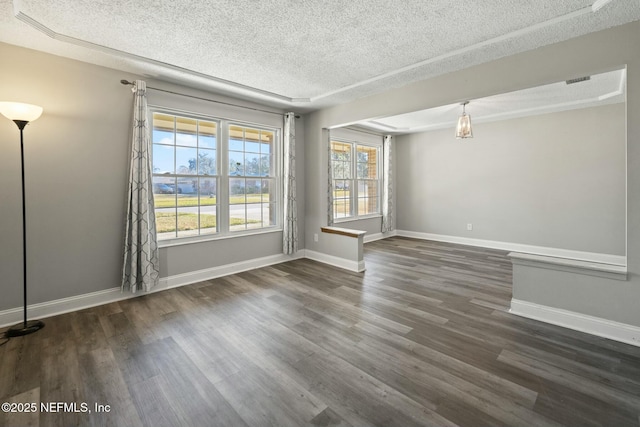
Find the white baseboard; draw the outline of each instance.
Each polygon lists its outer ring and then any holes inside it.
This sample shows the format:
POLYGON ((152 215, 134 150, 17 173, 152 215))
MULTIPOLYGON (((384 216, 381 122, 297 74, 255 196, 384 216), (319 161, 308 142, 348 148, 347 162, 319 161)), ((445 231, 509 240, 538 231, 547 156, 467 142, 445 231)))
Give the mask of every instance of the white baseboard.
POLYGON ((613 321, 570 311, 528 302, 520 300, 512 299, 511 304, 510 313, 520 316, 533 319, 579 331, 587 333, 636 346, 640 346, 640 327, 613 321))
POLYGON ((305 257, 319 262, 331 265, 337 267, 356 272, 363 272, 365 269, 365 265, 364 260, 358 262, 358 261, 347 260, 343 258, 337 257, 323 253, 310 250, 306 249, 305 252, 306 253, 305 257))
MULTIPOLYGON (((304 258, 306 251, 302 250, 293 255, 279 254, 225 265, 167 277, 161 278, 158 285, 151 292, 139 292, 135 294, 128 292, 122 293, 119 287, 41 303, 29 305, 28 310, 29 319, 39 319, 92 307, 160 291, 216 278, 228 275, 297 259, 304 258)), ((0 311, 0 328, 18 323, 23 320, 23 307, 0 311)))
POLYGON ((264 267, 305 257, 305 250, 302 250, 293 255, 288 255, 280 254, 228 264, 216 267, 175 275, 160 279, 158 290, 169 289, 199 282, 213 279, 254 269, 264 267))
POLYGON ((381 231, 380 233, 366 234, 364 237, 364 243, 368 243, 374 241, 384 239, 390 237, 392 237, 396 235, 396 230, 391 230, 393 231, 382 233, 381 231))
POLYGON ((580 260, 608 264, 626 266, 627 263, 626 256, 578 251, 513 243, 470 238, 402 230, 396 230, 398 236, 452 243, 510 251, 540 255, 580 260))
MULTIPOLYGON (((119 287, 99 291, 35 304, 28 305, 27 310, 29 320, 39 319, 56 315, 75 311, 91 307, 105 304, 137 296, 142 295, 142 293, 135 294, 127 293, 122 293, 119 287)), ((0 327, 3 327, 19 323, 23 320, 23 307, 19 307, 6 310, 0 311, 0 327)))

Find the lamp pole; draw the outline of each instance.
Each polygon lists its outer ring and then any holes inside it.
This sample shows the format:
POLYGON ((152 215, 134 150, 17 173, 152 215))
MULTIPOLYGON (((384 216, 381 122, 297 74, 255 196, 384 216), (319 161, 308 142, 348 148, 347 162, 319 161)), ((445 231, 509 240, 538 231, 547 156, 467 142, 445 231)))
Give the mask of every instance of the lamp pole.
POLYGON ((26 203, 25 184, 24 161, 24 145, 23 132, 24 128, 28 122, 24 121, 14 120, 20 131, 20 141, 21 163, 22 198, 22 212, 23 234, 23 284, 24 282, 23 291, 24 315, 24 328, 27 328, 27 285, 26 287, 27 279, 27 264, 26 259, 27 255, 26 238, 26 203))
POLYGON ((33 333, 44 327, 44 322, 37 320, 27 321, 27 246, 26 223, 26 203, 25 180, 24 151, 24 139, 23 132, 26 125, 40 116, 42 112, 42 108, 34 105, 8 102, 0 102, 0 113, 14 122, 20 130, 20 137, 21 169, 22 195, 22 217, 23 239, 23 322, 15 325, 9 328, 6 333, 7 337, 12 337, 25 335, 33 333))

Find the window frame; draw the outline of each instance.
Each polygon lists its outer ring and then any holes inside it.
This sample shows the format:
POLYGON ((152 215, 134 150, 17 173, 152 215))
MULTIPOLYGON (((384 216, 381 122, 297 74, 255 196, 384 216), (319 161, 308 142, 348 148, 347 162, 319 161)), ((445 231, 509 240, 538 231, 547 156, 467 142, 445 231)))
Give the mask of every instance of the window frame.
MULTIPOLYGON (((225 211, 224 215, 225 219, 226 233, 233 235, 246 234, 252 234, 264 230, 275 229, 282 230, 282 220, 281 215, 283 207, 282 176, 282 158, 281 154, 282 146, 281 129, 234 120, 226 120, 226 125, 222 131, 225 136, 220 140, 224 140, 228 145, 220 157, 223 165, 221 179, 222 184, 225 189, 225 211), (272 168, 276 171, 273 175, 267 178, 274 180, 275 206, 275 224, 267 227, 253 228, 247 228, 244 230, 230 230, 230 198, 229 183, 231 178, 258 179, 262 179, 262 176, 231 176, 229 172, 229 152, 234 150, 229 150, 228 143, 230 139, 230 127, 236 126, 261 130, 266 130, 274 133, 274 141, 272 154, 273 158, 272 168)), ((250 203, 245 202, 245 206, 250 203)), ((244 155, 248 152, 243 151, 244 155)))
MULTIPOLYGON (((225 239, 257 234, 262 234, 282 231, 282 220, 281 215, 283 207, 282 182, 282 128, 243 120, 239 120, 154 105, 149 105, 148 110, 149 133, 151 148, 153 148, 153 120, 154 114, 163 114, 172 116, 216 123, 217 128, 216 147, 216 175, 188 175, 192 177, 208 177, 216 179, 216 232, 202 235, 165 238, 157 240, 158 246, 163 247, 215 240, 225 239), (233 125, 272 132, 274 136, 273 151, 273 176, 269 178, 274 180, 275 190, 274 188, 275 198, 274 208, 275 224, 266 227, 254 228, 242 230, 230 230, 229 195, 229 128, 233 125)), ((153 173, 153 149, 151 149, 151 164, 153 178, 163 175, 153 173)), ((174 174, 168 175, 172 177, 183 176, 174 169, 174 174)), ((198 209, 202 206, 198 200, 198 209)), ((155 208, 155 193, 154 195, 154 210, 155 208)))
MULTIPOLYGON (((343 179, 332 177, 331 181, 334 189, 330 190, 335 192, 335 181, 345 180, 352 182, 352 190, 349 197, 350 207, 350 215, 337 218, 335 208, 335 198, 333 198, 334 202, 334 206, 332 206, 334 223, 344 222, 381 217, 382 215, 382 157, 383 153, 381 144, 362 142, 345 138, 335 137, 331 137, 329 143, 333 144, 334 142, 344 144, 349 144, 351 157, 349 168, 351 172, 351 179, 343 179), (370 148, 375 148, 377 152, 376 169, 377 195, 377 207, 375 213, 358 215, 359 204, 359 195, 358 191, 359 181, 372 181, 369 179, 358 179, 358 166, 357 149, 360 146, 370 148)), ((333 160, 331 159, 332 164, 331 173, 334 174, 333 165, 333 160)))

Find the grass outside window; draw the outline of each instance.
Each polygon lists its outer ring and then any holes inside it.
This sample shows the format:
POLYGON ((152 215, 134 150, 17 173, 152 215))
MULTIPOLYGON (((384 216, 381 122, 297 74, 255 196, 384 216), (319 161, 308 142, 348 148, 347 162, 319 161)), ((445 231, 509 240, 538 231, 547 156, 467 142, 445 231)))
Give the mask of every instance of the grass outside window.
MULTIPOLYGON (((198 214, 192 213, 178 213, 179 223, 178 231, 185 231, 201 229, 210 229, 216 227, 216 215, 202 214, 200 216, 200 224, 198 227, 198 214)), ((156 227, 158 233, 172 232, 176 231, 176 213, 156 213, 156 227)), ((244 225, 245 223, 244 219, 238 218, 230 218, 230 225, 244 225)), ((247 220, 246 222, 250 224, 261 222, 256 220, 247 220)))
MULTIPOLYGON (((156 208, 167 208, 176 206, 176 199, 177 201, 177 207, 191 207, 216 205, 217 199, 216 197, 201 197, 200 200, 196 194, 192 196, 188 195, 185 196, 181 195, 176 196, 174 195, 155 194, 154 204, 156 208)), ((230 197, 230 204, 257 203, 261 203, 262 199, 262 194, 246 194, 246 200, 244 195, 230 197)))

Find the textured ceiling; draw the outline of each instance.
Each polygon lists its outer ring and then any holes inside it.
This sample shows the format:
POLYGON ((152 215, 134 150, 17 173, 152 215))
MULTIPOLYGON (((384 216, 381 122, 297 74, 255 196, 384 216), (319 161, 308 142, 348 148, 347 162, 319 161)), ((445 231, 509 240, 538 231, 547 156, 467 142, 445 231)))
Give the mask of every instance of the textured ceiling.
POLYGON ((220 0, 213 2, 190 0, 0 0, 0 41, 48 52, 151 77, 257 100, 266 104, 295 107, 303 111, 339 103, 541 46, 640 19, 640 0, 612 0, 597 11, 592 11, 591 0, 485 0, 478 2, 467 0, 409 0, 393 1, 371 0, 297 0, 270 0, 254 1, 220 0))
MULTIPOLYGON (((561 82, 469 101, 465 111, 472 117, 472 123, 478 123, 502 120, 539 114, 618 103, 625 102, 626 96, 626 69, 594 75, 588 80, 570 84, 561 82)), ((462 110, 461 104, 453 104, 369 121, 359 122, 358 126, 382 131, 393 134, 403 134, 455 127, 462 110)))

